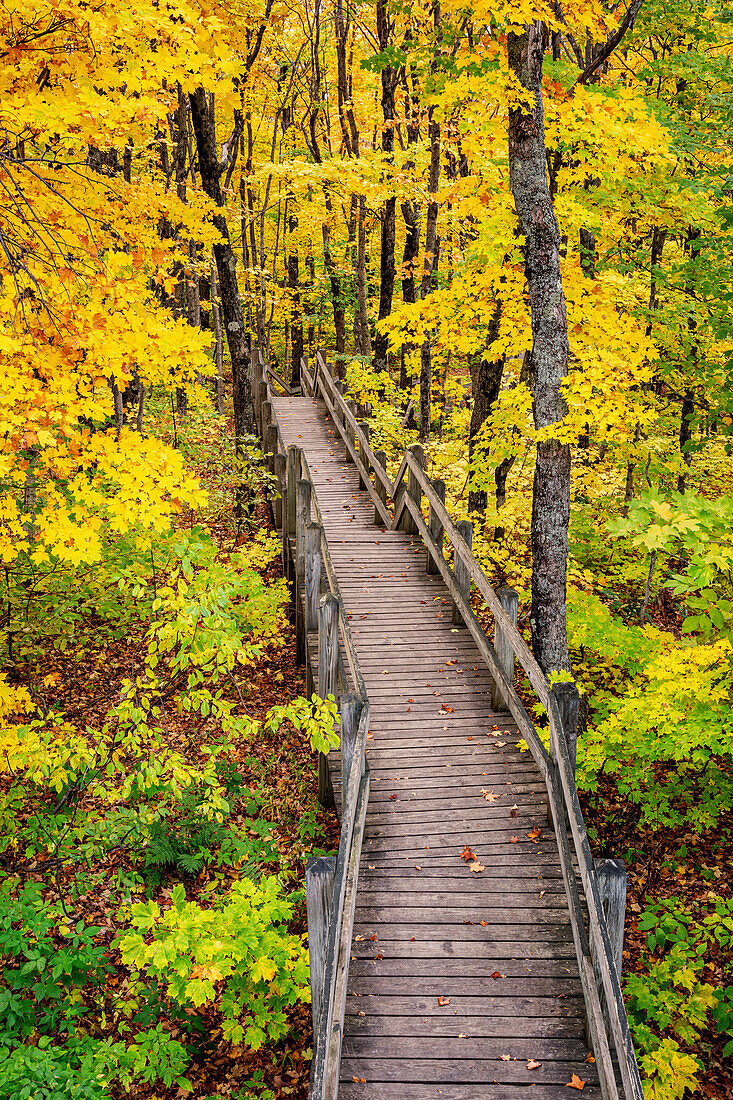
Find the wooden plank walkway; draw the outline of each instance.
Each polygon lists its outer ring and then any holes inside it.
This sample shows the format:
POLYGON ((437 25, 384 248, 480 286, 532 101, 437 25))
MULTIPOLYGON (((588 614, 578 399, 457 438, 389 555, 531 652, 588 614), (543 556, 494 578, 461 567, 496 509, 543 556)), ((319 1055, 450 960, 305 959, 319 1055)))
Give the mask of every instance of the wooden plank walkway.
POLYGON ((532 756, 517 749, 518 735, 509 715, 492 711, 490 677, 467 630, 452 624, 452 606, 442 578, 426 575, 426 552, 419 539, 374 525, 374 507, 367 493, 359 491, 358 475, 320 399, 273 397, 272 404, 284 444, 304 449, 371 706, 368 758, 372 782, 360 869, 342 1054, 340 1096, 345 1100, 493 1100, 524 1097, 545 1100, 576 1095, 566 1087, 573 1074, 586 1083, 583 1097, 601 1097, 594 1065, 586 1061, 585 1011, 555 838, 547 819, 547 791, 532 756), (485 869, 474 873, 460 855, 467 845, 485 869))

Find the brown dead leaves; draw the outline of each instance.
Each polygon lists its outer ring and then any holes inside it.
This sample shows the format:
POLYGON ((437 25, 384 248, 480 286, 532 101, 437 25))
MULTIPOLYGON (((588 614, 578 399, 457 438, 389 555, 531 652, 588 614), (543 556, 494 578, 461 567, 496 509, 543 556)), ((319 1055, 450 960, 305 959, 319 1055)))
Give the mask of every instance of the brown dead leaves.
POLYGON ((569 1087, 581 1091, 584 1089, 586 1082, 573 1073, 570 1081, 566 1083, 566 1087, 569 1087))

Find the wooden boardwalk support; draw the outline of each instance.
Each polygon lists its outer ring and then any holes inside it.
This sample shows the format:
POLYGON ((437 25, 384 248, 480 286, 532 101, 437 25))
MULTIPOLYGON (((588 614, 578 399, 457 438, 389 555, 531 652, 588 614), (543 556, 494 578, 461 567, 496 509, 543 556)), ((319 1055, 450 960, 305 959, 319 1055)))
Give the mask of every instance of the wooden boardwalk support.
POLYGON ((319 911, 312 933, 315 989, 324 991, 318 1006, 312 1100, 525 1100, 567 1100, 572 1074, 585 1083, 583 1095, 594 1100, 643 1100, 616 974, 619 905, 613 902, 614 945, 610 943, 571 771, 572 700, 565 684, 552 693, 516 630, 516 592, 494 593, 471 556, 469 527, 454 524, 445 509, 444 486, 427 481, 421 447, 408 452, 394 485, 319 353, 317 378, 302 364, 303 397, 269 395, 281 456, 287 454, 288 482, 282 514, 283 536, 303 598, 303 645, 320 695, 334 693, 341 708, 342 750, 320 759, 320 798, 342 808, 342 833, 335 875, 324 865, 320 884, 309 874, 308 910, 319 911), (555 756, 547 754, 512 685, 516 653, 549 715, 555 756), (467 601, 473 584, 496 619, 496 655, 467 601), (328 931, 324 933, 323 898, 333 888, 328 931), (453 545, 453 570, 441 555, 444 537, 453 545), (430 505, 429 522, 420 511, 424 496, 430 505), (320 644, 307 644, 317 622, 320 644), (596 1061, 588 1061, 590 1033, 596 1061), (532 751, 519 751, 522 737, 532 751))

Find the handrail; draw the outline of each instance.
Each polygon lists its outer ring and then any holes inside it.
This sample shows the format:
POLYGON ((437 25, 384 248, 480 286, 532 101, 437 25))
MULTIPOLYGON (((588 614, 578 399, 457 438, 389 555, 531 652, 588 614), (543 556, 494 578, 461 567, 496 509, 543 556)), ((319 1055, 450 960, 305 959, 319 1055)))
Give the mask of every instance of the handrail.
MULTIPOLYGON (((643 1100, 643 1090, 606 923, 597 888, 592 856, 575 784, 573 767, 557 701, 548 681, 436 491, 412 448, 406 451, 393 484, 337 386, 324 357, 319 352, 313 373, 304 359, 300 368, 306 394, 322 398, 375 506, 375 512, 385 524, 396 529, 409 514, 495 682, 545 781, 559 853, 573 936, 603 1100, 620 1100, 609 1041, 615 1050, 626 1100, 643 1100), (547 712, 550 731, 549 752, 545 747, 523 703, 471 608, 469 591, 457 582, 455 563, 460 562, 493 615, 496 624, 547 712), (424 517, 419 501, 424 494, 434 517, 452 543, 454 560, 452 569, 424 517), (376 490, 376 483, 394 506, 393 516, 376 490), (599 984, 604 993, 608 1035, 600 997, 599 984), (402 485, 408 472, 415 481, 402 485), (581 901, 582 887, 587 921, 581 901)), ((362 762, 342 778, 344 794, 341 834, 329 934, 324 995, 325 1005, 316 1039, 311 1094, 312 1100, 331 1100, 336 1097, 354 902, 369 786, 369 773, 365 752, 369 705, 347 616, 341 614, 342 644, 354 685, 363 701, 353 760, 362 762)), ((321 551, 328 586, 344 608, 327 541, 322 534, 321 551)), ((311 499, 323 531, 322 517, 314 491, 311 499)), ((313 484, 305 456, 301 453, 301 466, 313 484)))
POLYGON ((396 529, 405 511, 409 512, 448 587, 493 676, 498 680, 501 692, 545 779, 559 849, 580 971, 604 1098, 614 1099, 618 1096, 593 964, 600 973, 612 1035, 627 1100, 643 1100, 643 1090, 608 932, 598 893, 590 849, 561 718, 555 697, 533 654, 510 619, 463 536, 459 532, 414 455, 407 450, 393 487, 396 504, 393 524, 396 529), (504 675, 487 640, 477 636, 481 628, 427 526, 417 503, 400 486, 407 470, 414 476, 452 543, 454 551, 468 571, 547 712, 550 728, 550 749, 547 753, 515 690, 504 675), (579 901, 575 871, 567 845, 566 820, 569 825, 587 908, 590 937, 586 932, 579 901))
MULTIPOLYGON (((334 877, 324 963, 322 1007, 315 1034, 310 1093, 311 1100, 337 1100, 347 987, 359 869, 370 787, 370 776, 366 753, 366 747, 370 716, 370 705, 352 633, 326 536, 323 518, 307 457, 301 448, 296 448, 293 472, 296 483, 303 477, 311 484, 310 507, 320 527, 321 580, 338 605, 339 642, 338 665, 345 694, 352 688, 360 702, 360 713, 351 753, 341 777, 342 787, 341 830, 334 877), (347 672, 352 680, 349 686, 347 672)), ((284 450, 281 426, 276 424, 278 446, 284 450)), ((309 388, 310 376, 306 366, 301 365, 302 376, 309 388)), ((264 370, 268 399, 271 391, 268 371, 264 370)), ((295 533, 287 529, 286 542, 295 533)), ((391 517, 387 512, 385 522, 391 526, 391 517)), ((262 361, 258 353, 257 364, 262 369, 262 361)))

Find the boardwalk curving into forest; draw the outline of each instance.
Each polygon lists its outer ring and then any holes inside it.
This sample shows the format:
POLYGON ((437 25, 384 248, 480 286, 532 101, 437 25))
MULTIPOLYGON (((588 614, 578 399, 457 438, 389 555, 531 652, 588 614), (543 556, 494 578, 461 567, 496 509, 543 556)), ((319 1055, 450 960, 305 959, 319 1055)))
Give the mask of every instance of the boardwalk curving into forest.
POLYGON ((452 600, 442 579, 426 574, 426 551, 419 538, 374 525, 374 506, 321 399, 273 396, 272 408, 285 446, 296 445, 304 450, 371 706, 367 753, 372 780, 358 883, 338 1096, 345 1098, 490 1098, 521 1096, 530 1084, 535 1098, 566 1097, 573 1074, 585 1082, 584 1096, 600 1096, 595 1065, 586 1061, 585 1010, 555 838, 547 816, 547 795, 539 769, 528 752, 519 752, 513 719, 492 707, 492 681, 465 626, 452 623, 452 600), (477 860, 460 858, 467 847, 477 860))

